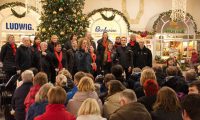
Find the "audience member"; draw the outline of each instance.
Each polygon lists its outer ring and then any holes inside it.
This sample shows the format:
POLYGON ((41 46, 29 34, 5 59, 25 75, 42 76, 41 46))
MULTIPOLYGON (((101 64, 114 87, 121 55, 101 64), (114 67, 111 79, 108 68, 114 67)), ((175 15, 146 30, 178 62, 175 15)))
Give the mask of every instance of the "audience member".
POLYGON ((153 107, 154 111, 152 113, 152 119, 155 120, 182 120, 181 113, 181 109, 178 97, 177 98, 176 92, 172 89, 168 87, 164 87, 162 88, 161 88, 158 92, 156 101, 153 107))
POLYGON ((189 85, 188 92, 189 90, 188 94, 200 94, 200 80, 196 81, 194 81, 190 84, 189 85))
POLYGON ((79 109, 78 114, 77 120, 107 120, 104 118, 102 118, 101 113, 101 111, 97 102, 96 99, 89 98, 85 100, 82 104, 79 109))
POLYGON ((134 91, 129 89, 125 89, 125 90, 121 92, 120 97, 120 101, 121 107, 117 110, 110 116, 110 120, 151 120, 151 116, 150 114, 142 104, 137 102, 137 98, 135 93, 134 91))
POLYGON ((66 110, 66 109, 64 105, 66 101, 67 96, 65 90, 62 88, 58 86, 56 87, 51 88, 48 92, 48 105, 46 106, 46 110, 44 114, 41 115, 36 117, 34 120, 76 120, 75 116, 74 116, 67 111, 66 110))

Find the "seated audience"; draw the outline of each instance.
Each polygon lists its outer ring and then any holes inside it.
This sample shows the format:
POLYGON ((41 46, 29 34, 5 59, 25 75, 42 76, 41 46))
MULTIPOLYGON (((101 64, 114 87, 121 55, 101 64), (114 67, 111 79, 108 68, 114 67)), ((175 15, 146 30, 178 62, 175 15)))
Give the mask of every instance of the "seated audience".
POLYGON ((199 120, 200 110, 200 95, 198 94, 192 94, 187 96, 186 96, 182 102, 181 104, 183 113, 182 114, 183 120, 199 120))
POLYGON ((79 82, 82 77, 86 76, 86 74, 85 73, 80 71, 81 72, 77 72, 74 76, 74 86, 71 91, 67 93, 67 101, 68 101, 73 98, 74 94, 78 91, 78 88, 77 87, 79 82))
POLYGON ((69 100, 67 107, 67 108, 69 112, 76 116, 79 108, 80 108, 81 105, 84 101, 85 100, 88 98, 92 98, 96 99, 101 109, 102 107, 102 103, 97 94, 95 91, 95 88, 94 83, 92 79, 88 77, 83 77, 78 84, 78 90, 75 94, 71 100, 69 100))
POLYGON ((166 77, 161 66, 157 65, 155 65, 154 64, 153 69, 155 72, 155 73, 157 80, 159 86, 163 86, 162 85, 165 81, 165 77, 166 77))
POLYGON ((125 90, 121 92, 120 97, 120 101, 121 107, 117 110, 110 116, 110 120, 151 120, 151 116, 150 114, 142 104, 137 102, 137 98, 135 93, 134 91, 129 89, 125 89, 125 90))
POLYGON ((32 120, 37 116, 43 114, 45 111, 45 109, 48 103, 47 92, 48 94, 49 89, 53 87, 53 85, 49 83, 47 83, 43 85, 38 92, 35 97, 35 103, 31 105, 28 111, 26 116, 26 120, 32 120))
POLYGON ((35 96, 39 90, 41 86, 47 83, 48 82, 48 78, 46 74, 47 73, 41 72, 40 72, 36 74, 33 81, 33 85, 30 90, 27 96, 26 97, 25 102, 24 100, 24 104, 26 107, 26 112, 27 112, 29 108, 35 101, 35 96))
POLYGON ((67 78, 67 87, 71 90, 74 86, 73 79, 71 73, 66 69, 62 69, 62 70, 58 72, 58 74, 62 74, 66 76, 65 77, 67 78))
POLYGON ((140 87, 139 85, 136 89, 135 87, 135 93, 136 91, 137 98, 139 98, 143 96, 145 96, 144 92, 142 87, 145 81, 150 80, 148 79, 155 80, 157 82, 156 76, 154 71, 152 71, 154 70, 148 67, 144 67, 146 68, 143 68, 140 79, 140 87))
POLYGON ((89 98, 84 101, 79 109, 78 114, 77 120, 107 120, 104 118, 102 118, 101 113, 101 111, 97 102, 96 99, 89 98))
POLYGON ((190 84, 189 83, 189 87, 188 92, 189 90, 188 94, 200 94, 200 80, 196 81, 195 81, 190 84))
POLYGON ((148 80, 146 81, 145 81, 143 85, 143 89, 145 94, 145 96, 139 98, 138 101, 139 102, 143 104, 149 112, 153 111, 153 104, 154 104, 156 100, 156 96, 159 89, 158 83, 154 80, 148 80))
POLYGON ((67 77, 66 79, 65 75, 61 74, 59 74, 56 76, 56 80, 55 85, 58 86, 62 87, 66 92, 66 94, 69 90, 69 88, 67 86, 67 77))
POLYGON ((119 107, 120 109, 120 102, 118 98, 120 97, 120 92, 124 90, 125 88, 123 84, 119 81, 115 80, 110 80, 112 81, 108 82, 108 96, 105 101, 103 107, 103 115, 105 118, 109 118, 111 114, 117 110, 119 107))
POLYGON ((28 70, 26 70, 21 74, 22 80, 23 82, 21 86, 16 89, 13 95, 12 100, 12 108, 15 112, 15 119, 18 120, 25 120, 25 114, 26 116, 24 101, 32 85, 32 81, 34 76, 32 71, 28 70))
POLYGON ((111 72, 115 77, 117 81, 118 80, 124 84, 125 84, 125 77, 124 79, 123 73, 124 71, 122 66, 118 64, 113 66, 112 65, 111 72))
POLYGON ((48 105, 46 106, 46 110, 44 114, 41 115, 36 117, 34 120, 76 120, 75 116, 74 116, 67 111, 66 110, 65 106, 64 105, 64 104, 66 101, 67 96, 65 90, 62 88, 58 86, 56 87, 51 88, 48 92, 48 105))
POLYGON ((161 88, 158 92, 156 101, 153 107, 152 118, 154 120, 182 120, 181 113, 181 109, 178 97, 176 96, 176 92, 172 89, 168 87, 164 87, 162 88, 161 88))
POLYGON ((194 69, 192 69, 188 70, 185 74, 185 79, 188 84, 192 83, 194 81, 198 80, 197 77, 197 75, 194 69))

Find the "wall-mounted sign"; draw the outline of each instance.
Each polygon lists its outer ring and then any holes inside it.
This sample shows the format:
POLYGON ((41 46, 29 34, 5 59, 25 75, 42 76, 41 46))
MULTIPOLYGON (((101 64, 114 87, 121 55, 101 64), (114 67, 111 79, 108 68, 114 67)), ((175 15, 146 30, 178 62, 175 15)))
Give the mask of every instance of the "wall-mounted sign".
POLYGON ((35 30, 32 28, 32 24, 24 23, 10 23, 6 22, 6 29, 9 30, 35 30))

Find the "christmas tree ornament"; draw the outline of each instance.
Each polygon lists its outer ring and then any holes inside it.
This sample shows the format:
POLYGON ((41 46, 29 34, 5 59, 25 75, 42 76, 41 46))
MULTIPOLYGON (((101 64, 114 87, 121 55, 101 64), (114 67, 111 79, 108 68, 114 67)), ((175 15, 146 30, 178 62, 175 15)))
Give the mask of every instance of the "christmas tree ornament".
POLYGON ((42 32, 46 32, 46 29, 44 28, 42 28, 42 32))
POLYGON ((65 33, 66 32, 62 31, 61 30, 60 35, 64 35, 65 33))
POLYGON ((59 11, 62 12, 63 12, 63 8, 59 8, 59 11))
POLYGON ((58 13, 55 11, 53 11, 53 14, 56 15, 58 13))

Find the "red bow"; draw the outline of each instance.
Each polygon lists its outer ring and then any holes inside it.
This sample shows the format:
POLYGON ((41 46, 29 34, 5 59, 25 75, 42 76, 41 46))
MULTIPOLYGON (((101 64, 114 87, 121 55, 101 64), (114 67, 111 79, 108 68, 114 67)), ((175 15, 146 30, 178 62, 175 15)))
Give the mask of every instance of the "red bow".
POLYGON ((16 54, 16 47, 14 43, 12 43, 11 46, 13 53, 14 57, 16 54))

